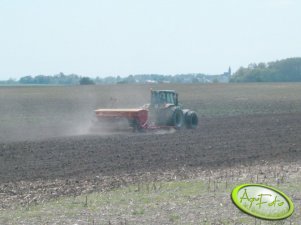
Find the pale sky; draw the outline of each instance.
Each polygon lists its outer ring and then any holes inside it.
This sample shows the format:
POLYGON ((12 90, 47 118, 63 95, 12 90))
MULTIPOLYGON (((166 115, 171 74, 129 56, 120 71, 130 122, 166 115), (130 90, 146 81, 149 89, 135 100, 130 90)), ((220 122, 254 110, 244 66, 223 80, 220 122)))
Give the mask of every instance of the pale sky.
POLYGON ((50 75, 62 72, 66 74, 74 73, 93 77, 113 75, 146 74, 152 73, 163 74, 196 73, 219 74, 227 70, 230 65, 234 71, 253 62, 267 62, 292 57, 301 57, 301 0, 154 0, 0 0, 0 80, 38 74, 50 75))

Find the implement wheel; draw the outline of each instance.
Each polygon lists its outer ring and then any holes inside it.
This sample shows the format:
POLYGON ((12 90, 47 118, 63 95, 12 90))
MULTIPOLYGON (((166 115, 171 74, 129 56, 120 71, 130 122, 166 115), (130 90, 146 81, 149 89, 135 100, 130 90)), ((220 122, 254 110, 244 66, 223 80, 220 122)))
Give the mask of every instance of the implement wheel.
POLYGON ((140 125, 139 121, 136 119, 131 119, 133 120, 129 120, 129 123, 132 128, 133 128, 133 132, 142 132, 143 130, 143 129, 140 125))

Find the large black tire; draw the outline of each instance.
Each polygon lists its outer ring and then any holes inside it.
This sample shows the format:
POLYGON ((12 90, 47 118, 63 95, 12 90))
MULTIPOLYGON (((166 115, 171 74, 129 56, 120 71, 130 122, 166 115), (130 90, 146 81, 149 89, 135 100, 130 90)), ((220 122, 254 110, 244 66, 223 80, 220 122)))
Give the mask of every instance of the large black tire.
POLYGON ((189 123, 189 119, 188 112, 191 110, 187 109, 183 109, 182 112, 183 110, 184 119, 185 127, 188 128, 187 125, 189 123))
POLYGON ((190 129, 196 129, 198 126, 198 117, 196 113, 197 112, 192 111, 188 111, 187 113, 186 111, 185 118, 185 123, 187 128, 190 129))
POLYGON ((174 108, 173 107, 171 116, 170 120, 169 125, 173 126, 177 129, 179 129, 183 126, 184 120, 184 115, 182 110, 178 108, 174 108))

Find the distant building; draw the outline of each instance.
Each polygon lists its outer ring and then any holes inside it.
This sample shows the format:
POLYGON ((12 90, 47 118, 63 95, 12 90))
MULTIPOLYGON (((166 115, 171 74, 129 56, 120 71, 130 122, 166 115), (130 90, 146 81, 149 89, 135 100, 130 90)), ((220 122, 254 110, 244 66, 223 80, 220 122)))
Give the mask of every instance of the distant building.
POLYGON ((145 83, 148 84, 154 84, 159 83, 157 81, 153 80, 146 80, 145 83))
POLYGON ((228 71, 227 71, 222 74, 218 75, 205 75, 203 78, 203 83, 228 83, 230 79, 231 75, 231 66, 230 68, 229 66, 228 71))

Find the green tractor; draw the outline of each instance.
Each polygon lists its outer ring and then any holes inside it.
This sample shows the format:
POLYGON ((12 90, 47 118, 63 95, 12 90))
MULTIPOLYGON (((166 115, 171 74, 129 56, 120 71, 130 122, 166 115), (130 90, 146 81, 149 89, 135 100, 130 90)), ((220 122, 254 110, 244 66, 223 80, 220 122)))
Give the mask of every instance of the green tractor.
POLYGON ((173 90, 151 90, 151 101, 147 107, 149 111, 151 121, 154 121, 156 126, 172 126, 178 129, 185 127, 189 129, 193 129, 197 128, 198 124, 198 118, 197 113, 193 111, 188 109, 183 109, 181 104, 179 104, 178 99, 178 94, 173 90))
POLYGON ((130 128, 133 128, 133 131, 144 131, 157 129, 161 129, 173 127, 177 129, 184 127, 189 129, 193 129, 197 128, 198 124, 198 118, 196 112, 188 109, 183 109, 181 105, 178 102, 178 94, 173 90, 151 90, 151 100, 149 104, 147 104, 140 108, 116 109, 110 109, 104 108, 96 109, 95 112, 97 120, 103 123, 112 124, 119 121, 124 119, 128 120, 130 128))

